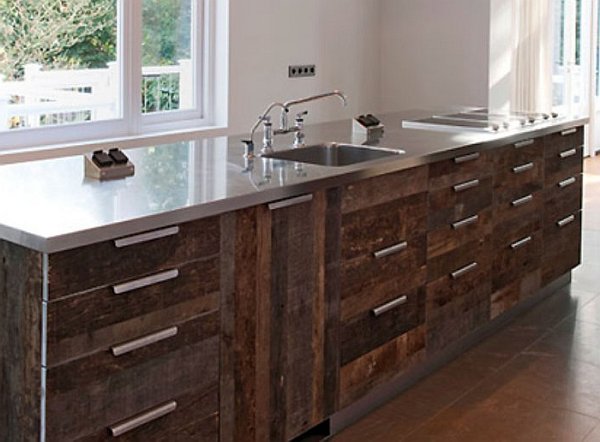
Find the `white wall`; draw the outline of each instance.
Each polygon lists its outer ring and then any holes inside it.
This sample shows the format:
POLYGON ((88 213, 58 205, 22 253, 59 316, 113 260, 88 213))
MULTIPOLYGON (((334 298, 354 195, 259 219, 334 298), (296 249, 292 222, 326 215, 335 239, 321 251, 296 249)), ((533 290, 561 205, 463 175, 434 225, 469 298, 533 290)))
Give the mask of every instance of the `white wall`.
POLYGON ((489 40, 490 2, 485 0, 381 0, 382 53, 381 74, 381 85, 382 109, 389 110, 442 107, 449 105, 488 105, 489 67, 489 40))
POLYGON ((337 99, 331 99, 306 106, 310 112, 306 123, 341 119, 363 112, 379 110, 379 88, 380 56, 378 46, 380 40, 379 23, 379 0, 230 0, 229 117, 229 134, 235 134, 247 132, 260 113, 270 102, 285 100, 341 88, 349 96, 350 104, 345 110, 337 99), (287 79, 288 64, 317 64, 317 76, 313 78, 287 79))

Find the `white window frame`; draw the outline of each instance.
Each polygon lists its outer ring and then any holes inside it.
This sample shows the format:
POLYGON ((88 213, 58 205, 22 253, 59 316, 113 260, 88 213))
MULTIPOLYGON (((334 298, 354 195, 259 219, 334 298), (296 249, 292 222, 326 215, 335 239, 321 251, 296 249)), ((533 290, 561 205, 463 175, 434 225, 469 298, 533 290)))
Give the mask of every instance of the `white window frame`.
POLYGON ((141 60, 142 40, 142 0, 118 0, 118 33, 117 58, 120 62, 120 103, 121 117, 107 120, 18 129, 0 132, 0 152, 11 152, 47 146, 93 144, 105 140, 115 145, 128 146, 136 139, 177 138, 176 134, 214 128, 214 98, 216 85, 215 64, 215 47, 217 43, 216 19, 222 19, 223 14, 217 14, 215 2, 223 0, 193 0, 192 50, 193 76, 195 96, 194 101, 194 109, 157 112, 143 115, 141 111, 142 64, 141 60))

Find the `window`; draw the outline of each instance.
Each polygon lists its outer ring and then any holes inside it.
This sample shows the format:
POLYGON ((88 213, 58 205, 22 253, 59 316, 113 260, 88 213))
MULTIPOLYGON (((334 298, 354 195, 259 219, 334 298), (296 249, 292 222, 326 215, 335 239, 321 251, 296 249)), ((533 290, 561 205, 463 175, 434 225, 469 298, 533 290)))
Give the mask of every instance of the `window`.
POLYGON ((208 90, 213 86, 210 73, 209 43, 213 43, 209 31, 212 27, 209 10, 212 0, 0 0, 0 148, 9 148, 138 135, 208 125, 210 114, 208 90))

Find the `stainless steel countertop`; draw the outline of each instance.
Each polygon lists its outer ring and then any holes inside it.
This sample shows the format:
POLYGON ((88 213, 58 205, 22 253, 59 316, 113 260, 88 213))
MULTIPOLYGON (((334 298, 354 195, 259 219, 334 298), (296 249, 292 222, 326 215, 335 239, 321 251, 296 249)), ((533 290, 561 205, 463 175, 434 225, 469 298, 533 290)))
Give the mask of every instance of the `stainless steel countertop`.
MULTIPOLYGON (((377 145, 405 150, 406 154, 366 163, 337 168, 257 158, 249 165, 242 157, 243 147, 239 136, 203 139, 153 147, 130 149, 126 151, 136 166, 136 176, 118 181, 100 182, 84 178, 84 162, 82 156, 69 157, 0 166, 0 238, 45 253, 51 253, 150 230, 294 196, 376 175, 403 169, 486 148, 490 148, 588 123, 586 119, 570 119, 556 120, 522 130, 494 134, 468 133, 461 134, 413 129, 402 129, 402 119, 426 117, 430 112, 413 111, 382 115, 385 133, 377 145), (273 169, 270 180, 264 178, 269 166, 269 161, 273 169)), ((353 138, 351 120, 306 126, 306 144, 329 141, 362 144, 364 140, 353 138)), ((292 135, 276 138, 275 150, 290 147, 292 135)))

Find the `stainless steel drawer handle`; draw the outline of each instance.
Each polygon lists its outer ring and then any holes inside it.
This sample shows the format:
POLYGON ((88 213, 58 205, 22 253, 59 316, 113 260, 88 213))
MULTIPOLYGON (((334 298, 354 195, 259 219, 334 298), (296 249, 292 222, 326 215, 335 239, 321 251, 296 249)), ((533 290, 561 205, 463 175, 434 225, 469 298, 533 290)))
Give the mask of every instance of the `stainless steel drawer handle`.
POLYGON ((177 326, 175 326, 170 328, 132 341, 126 343, 111 347, 112 356, 118 357, 123 355, 159 342, 176 336, 179 330, 177 326))
POLYGON ((574 222, 576 218, 576 216, 575 215, 571 215, 557 222, 558 227, 562 228, 574 222))
POLYGON ((179 271, 176 269, 163 272, 153 275, 125 283, 116 285, 113 286, 113 292, 116 294, 123 294, 139 289, 175 279, 179 276, 179 271))
POLYGON ((272 203, 268 205, 268 209, 272 211, 285 208, 301 204, 312 201, 314 195, 308 194, 297 197, 285 200, 272 203))
POLYGON ((480 185, 480 181, 479 179, 475 179, 470 181, 469 181, 459 184, 453 186, 453 190, 458 193, 459 192, 465 191, 472 188, 476 187, 480 185))
POLYGON ((575 177, 571 177, 569 178, 559 182, 558 185, 559 188, 563 189, 576 183, 576 181, 577 181, 575 177))
POLYGON ((516 250, 526 245, 532 241, 534 239, 530 236, 527 237, 522 239, 511 244, 510 247, 511 249, 516 250))
POLYGON ((571 150, 567 150, 560 153, 559 155, 561 159, 565 159, 573 156, 577 154, 577 149, 569 149, 571 150))
POLYGON ((456 230, 457 229, 476 223, 479 219, 479 215, 475 215, 470 217, 456 222, 452 224, 452 228, 456 230))
POLYGON ((511 206, 515 207, 519 207, 529 203, 533 200, 533 195, 531 194, 529 195, 528 195, 518 199, 511 202, 511 206))
POLYGON ((566 136, 571 135, 577 133, 578 129, 576 128, 571 128, 573 129, 568 129, 561 132, 561 136, 566 136))
POLYGON ((457 164, 459 164, 479 159, 481 154, 479 152, 475 152, 477 153, 474 153, 458 157, 455 158, 454 161, 457 164))
POLYGON ((534 139, 531 139, 519 142, 518 142, 514 144, 514 147, 518 149, 530 146, 534 144, 535 142, 535 140, 534 139))
POLYGON ((452 279, 457 279, 473 271, 478 267, 478 262, 474 262, 462 268, 451 273, 451 275, 452 279))
POLYGON ((115 240, 114 243, 117 248, 122 248, 163 238, 176 235, 180 232, 180 228, 177 226, 167 228, 150 232, 148 232, 128 237, 115 240))
POLYGON ((512 169, 513 173, 518 174, 526 172, 534 168, 534 163, 532 162, 530 162, 519 166, 517 166, 512 169))
POLYGON ((408 300, 407 296, 402 296, 383 305, 372 310, 373 316, 378 317, 389 311, 394 309, 402 305, 406 304, 407 300, 408 300))
POLYGON ((166 403, 132 418, 121 423, 109 427, 110 434, 114 437, 118 437, 126 433, 165 416, 175 411, 177 407, 177 401, 171 401, 166 403))
POLYGON ((381 250, 374 252, 374 256, 376 259, 380 259, 388 256, 396 254, 408 248, 408 242, 402 242, 397 244, 381 250))

